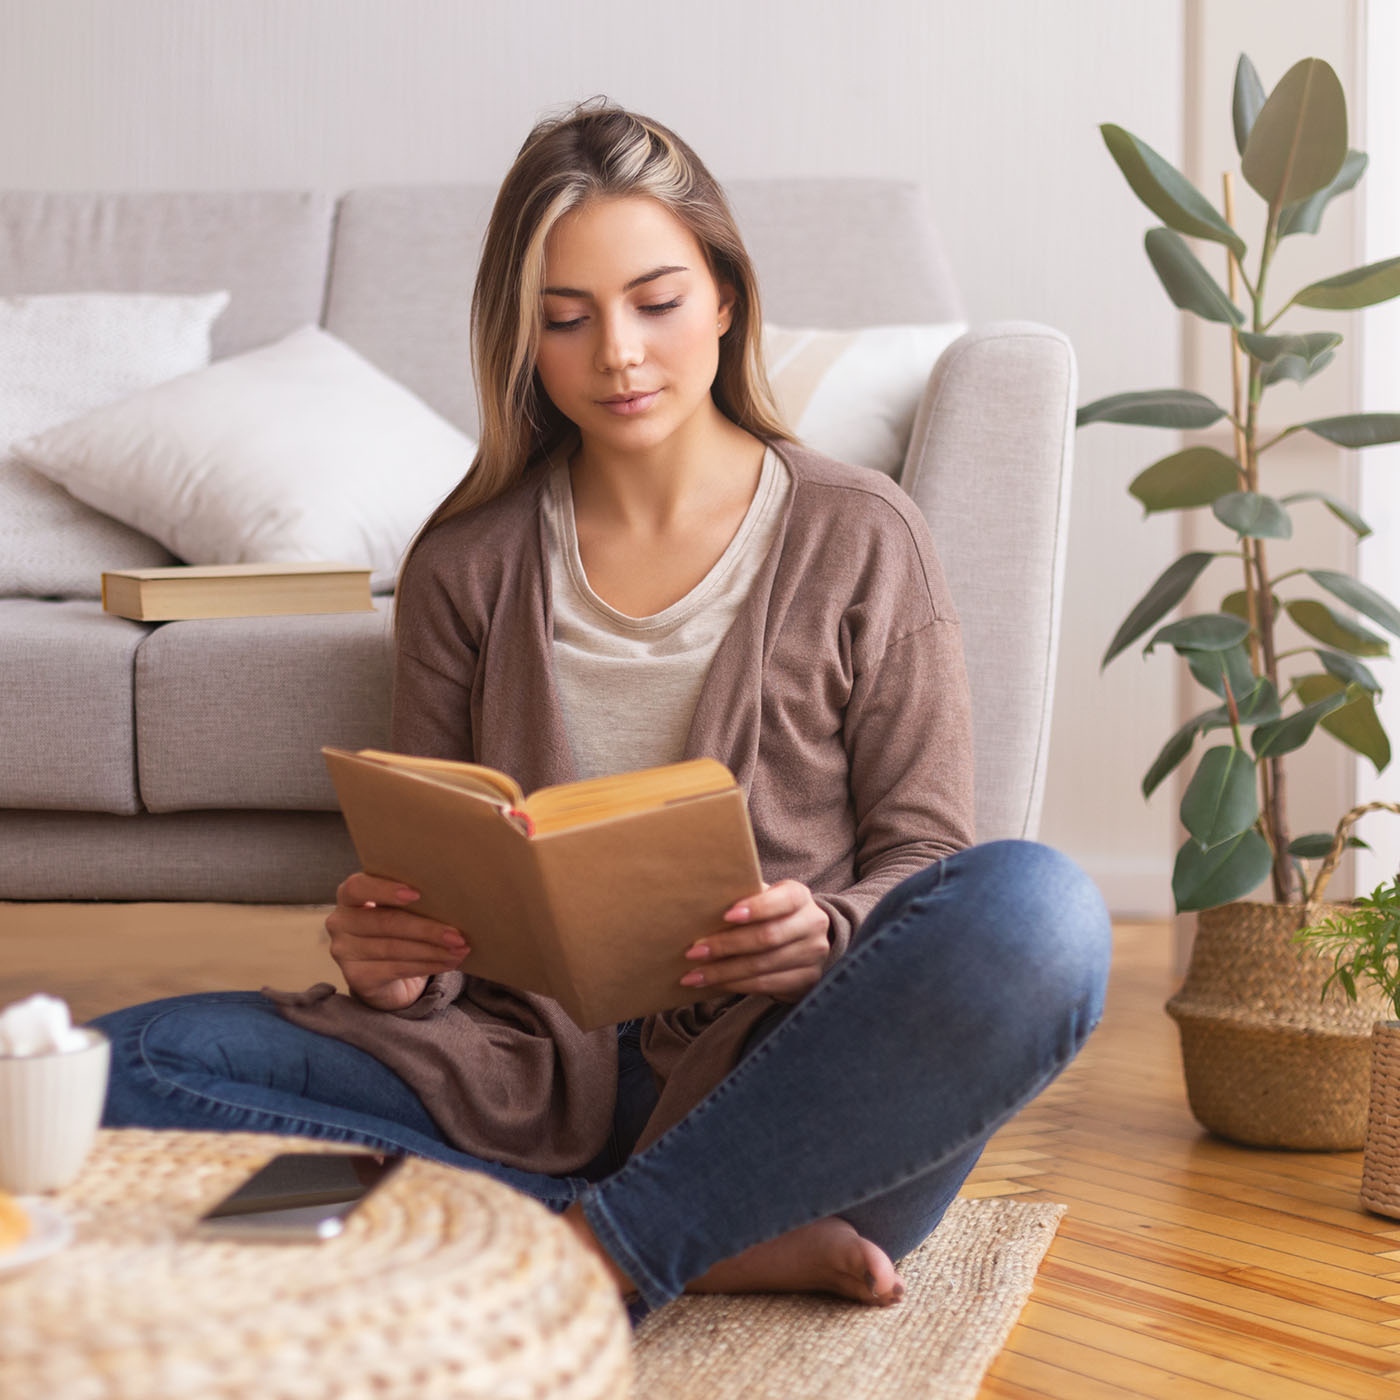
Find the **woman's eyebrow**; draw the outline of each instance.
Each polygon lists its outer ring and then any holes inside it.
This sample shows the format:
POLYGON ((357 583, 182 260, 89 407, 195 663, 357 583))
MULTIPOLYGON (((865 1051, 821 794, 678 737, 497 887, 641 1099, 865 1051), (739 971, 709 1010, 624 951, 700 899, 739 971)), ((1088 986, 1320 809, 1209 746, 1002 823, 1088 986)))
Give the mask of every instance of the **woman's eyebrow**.
MULTIPOLYGON (((688 267, 677 265, 669 265, 655 268, 633 279, 626 284, 623 290, 629 291, 669 274, 689 271, 688 267)), ((565 297, 592 299, 592 293, 574 288, 555 286, 546 286, 543 290, 543 294, 565 297)))

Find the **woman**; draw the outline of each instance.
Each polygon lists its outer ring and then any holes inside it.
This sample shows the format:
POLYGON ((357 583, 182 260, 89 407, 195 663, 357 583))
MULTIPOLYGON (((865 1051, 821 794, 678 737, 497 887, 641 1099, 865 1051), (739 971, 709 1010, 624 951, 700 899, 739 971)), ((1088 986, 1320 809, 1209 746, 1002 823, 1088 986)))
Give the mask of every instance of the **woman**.
POLYGON ((492 1174, 554 1208, 600 1256, 637 1317, 686 1291, 816 1290, 889 1305, 904 1292, 893 1262, 932 1232, 988 1138, 1076 1055, 1102 1011, 1109 924, 1095 889, 1067 860, 1032 842, 972 843, 971 714, 958 625, 923 517, 886 477, 828 460, 792 441, 774 409, 760 358, 759 300, 750 263, 721 192, 690 148, 662 126, 608 105, 590 104, 532 131, 501 188, 486 238, 472 311, 482 442, 474 468, 421 531, 399 578, 391 746, 405 752, 483 762, 512 773, 525 789, 705 754, 725 761, 746 790, 766 885, 725 913, 727 928, 690 949, 704 1002, 585 1034, 551 1001, 471 976, 471 932, 415 915, 417 892, 361 872, 344 881, 326 928, 351 996, 322 984, 303 993, 227 993, 153 1003, 104 1018, 116 1061, 106 1122, 301 1133, 422 1154, 492 1174))

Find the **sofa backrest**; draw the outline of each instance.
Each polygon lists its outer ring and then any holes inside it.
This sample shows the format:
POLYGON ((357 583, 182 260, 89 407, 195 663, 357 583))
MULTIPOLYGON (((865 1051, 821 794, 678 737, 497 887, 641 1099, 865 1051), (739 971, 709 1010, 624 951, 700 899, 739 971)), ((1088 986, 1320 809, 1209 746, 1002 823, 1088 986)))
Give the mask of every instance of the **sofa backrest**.
POLYGON ((292 191, 265 192, 113 193, 0 192, 0 295, 106 291, 121 292, 190 293, 226 289, 232 293, 229 307, 214 324, 212 354, 217 359, 265 344, 322 317, 335 203, 326 195, 292 191))

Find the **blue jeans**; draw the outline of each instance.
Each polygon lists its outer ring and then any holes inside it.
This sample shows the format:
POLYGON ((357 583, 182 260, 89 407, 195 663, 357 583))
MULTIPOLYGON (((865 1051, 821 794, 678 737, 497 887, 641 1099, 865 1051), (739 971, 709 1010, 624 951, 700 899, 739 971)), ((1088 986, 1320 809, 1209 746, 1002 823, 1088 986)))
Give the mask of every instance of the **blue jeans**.
POLYGON ((366 1052, 288 1023, 256 992, 231 992, 178 997, 117 1011, 95 1022, 112 1040, 112 1075, 104 1124, 292 1133, 411 1153, 490 1175, 561 1212, 576 1199, 602 1246, 634 1281, 641 1299, 629 1309, 633 1322, 682 1293, 687 1282, 749 1246, 836 1214, 898 1261, 934 1230, 992 1133, 1042 1090, 1075 1056, 1101 1016, 1110 952, 1110 922, 1096 887, 1066 858, 1035 842, 1003 841, 968 848, 916 874, 888 893, 860 926, 849 950, 796 1005, 776 1004, 755 1027, 734 1070, 693 1111, 637 1156, 629 1155, 656 1101, 651 1073, 637 1048, 638 1021, 619 1026, 619 1086, 613 1133, 603 1152, 574 1176, 549 1176, 505 1166, 453 1149, 407 1084, 366 1052))

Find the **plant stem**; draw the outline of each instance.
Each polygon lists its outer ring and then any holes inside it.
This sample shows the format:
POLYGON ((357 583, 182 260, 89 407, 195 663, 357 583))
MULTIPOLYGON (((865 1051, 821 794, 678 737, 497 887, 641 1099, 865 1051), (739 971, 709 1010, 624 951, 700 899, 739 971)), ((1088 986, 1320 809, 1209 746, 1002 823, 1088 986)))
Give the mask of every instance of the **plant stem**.
POLYGON ((1256 456, 1268 450, 1288 436, 1303 430, 1303 425, 1295 425, 1281 431, 1272 439, 1256 448, 1256 456))
MULTIPOLYGON (((1274 857, 1272 872, 1274 900, 1279 903, 1293 902, 1297 878, 1288 855, 1289 838, 1285 813, 1285 776, 1281 756, 1266 758, 1260 769, 1263 825, 1274 857)), ((1265 674, 1278 691, 1278 668, 1274 637, 1275 613, 1263 539, 1245 541, 1247 553, 1252 554, 1257 592, 1260 644, 1265 674)), ((1249 381, 1248 414, 1245 437, 1247 490, 1258 491, 1258 464, 1255 446, 1259 403, 1262 393, 1262 369, 1252 360, 1249 381)), ((1263 299, 1267 275, 1277 241, 1278 210, 1270 208, 1261 255, 1258 281, 1253 300, 1254 328, 1257 333, 1264 330, 1263 299)))
MULTIPOLYGON (((1238 339, 1237 328, 1232 323, 1229 328, 1231 347, 1230 359, 1232 375, 1234 439, 1237 462, 1246 489, 1250 489, 1248 464, 1249 456, 1246 434, 1240 423, 1243 405, 1242 351, 1238 339)), ((1257 602, 1247 543, 1242 541, 1245 545, 1244 576, 1249 637, 1249 650, 1251 669, 1257 675, 1260 670, 1259 630, 1260 626, 1257 602)), ((1237 275, 1248 287, 1248 280, 1233 249, 1227 249, 1228 286, 1231 302, 1237 299, 1237 275)), ((1231 172, 1223 172, 1223 200, 1226 221, 1234 227, 1233 179, 1231 172)))

